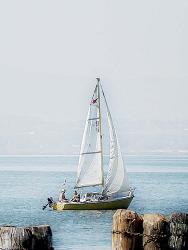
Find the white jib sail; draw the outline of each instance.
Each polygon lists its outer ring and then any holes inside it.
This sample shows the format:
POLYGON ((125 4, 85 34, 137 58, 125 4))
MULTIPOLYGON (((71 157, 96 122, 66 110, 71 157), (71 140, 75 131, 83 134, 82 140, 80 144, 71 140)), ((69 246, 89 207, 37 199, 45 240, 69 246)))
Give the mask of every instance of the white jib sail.
POLYGON ((101 167, 102 161, 102 154, 101 143, 100 126, 99 121, 100 117, 99 110, 99 104, 98 85, 97 85, 94 92, 90 105, 88 113, 84 132, 83 137, 81 148, 79 162, 78 167, 77 178, 75 188, 91 186, 99 185, 103 184, 103 180, 102 165, 101 167))
POLYGON ((107 109, 108 122, 109 126, 110 138, 110 157, 109 168, 105 184, 103 191, 103 195, 112 196, 112 195, 117 196, 119 196, 126 195, 130 188, 129 185, 127 174, 120 149, 119 143, 117 137, 115 129, 113 125, 112 118, 103 92, 103 94, 107 109))

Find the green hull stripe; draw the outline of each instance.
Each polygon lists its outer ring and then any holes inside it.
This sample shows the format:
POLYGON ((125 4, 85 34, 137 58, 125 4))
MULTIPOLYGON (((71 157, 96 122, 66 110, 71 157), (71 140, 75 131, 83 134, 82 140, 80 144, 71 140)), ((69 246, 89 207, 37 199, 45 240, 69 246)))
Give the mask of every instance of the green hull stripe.
POLYGON ((133 198, 134 197, 126 197, 128 198, 114 200, 108 201, 95 202, 79 203, 66 203, 58 202, 53 205, 53 210, 61 211, 66 210, 110 210, 128 208, 128 207, 131 202, 133 198))

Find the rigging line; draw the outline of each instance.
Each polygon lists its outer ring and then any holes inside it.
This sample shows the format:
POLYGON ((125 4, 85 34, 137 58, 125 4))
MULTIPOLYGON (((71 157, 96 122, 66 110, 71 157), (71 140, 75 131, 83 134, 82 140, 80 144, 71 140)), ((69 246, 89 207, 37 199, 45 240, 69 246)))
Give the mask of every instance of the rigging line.
POLYGON ((97 83, 94 90, 94 92, 91 99, 93 99, 93 98, 95 94, 95 92, 97 88, 97 83))
POLYGON ((108 104, 106 98, 106 97, 103 90, 102 84, 99 82, 103 96, 107 107, 108 112, 109 110, 108 104))

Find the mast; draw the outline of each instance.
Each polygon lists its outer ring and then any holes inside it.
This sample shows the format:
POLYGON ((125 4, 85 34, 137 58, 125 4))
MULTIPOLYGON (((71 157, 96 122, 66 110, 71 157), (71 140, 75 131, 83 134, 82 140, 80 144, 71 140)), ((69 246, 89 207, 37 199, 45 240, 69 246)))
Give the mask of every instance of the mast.
POLYGON ((98 95, 99 105, 99 125, 100 141, 101 157, 101 165, 102 181, 102 186, 104 186, 104 178, 103 163, 103 152, 102 137, 102 131, 101 116, 101 111, 100 96, 100 78, 96 78, 97 80, 98 95))

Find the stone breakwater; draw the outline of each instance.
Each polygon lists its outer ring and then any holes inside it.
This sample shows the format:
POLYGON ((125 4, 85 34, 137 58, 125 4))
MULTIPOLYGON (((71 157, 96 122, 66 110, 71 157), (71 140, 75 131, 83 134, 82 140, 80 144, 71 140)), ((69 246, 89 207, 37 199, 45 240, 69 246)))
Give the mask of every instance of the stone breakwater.
POLYGON ((160 214, 147 214, 141 215, 129 210, 120 209, 116 211, 113 217, 112 238, 112 250, 188 250, 188 214, 184 213, 174 213, 168 216, 164 216, 160 214))
POLYGON ((50 226, 46 225, 38 225, 40 226, 24 227, 20 227, 6 226, 0 227, 0 250, 40 250, 38 249, 47 250, 53 250, 52 243, 52 232, 50 226))

